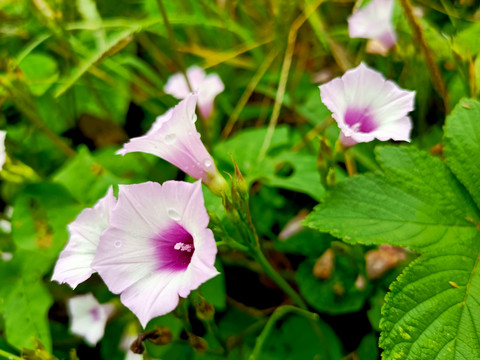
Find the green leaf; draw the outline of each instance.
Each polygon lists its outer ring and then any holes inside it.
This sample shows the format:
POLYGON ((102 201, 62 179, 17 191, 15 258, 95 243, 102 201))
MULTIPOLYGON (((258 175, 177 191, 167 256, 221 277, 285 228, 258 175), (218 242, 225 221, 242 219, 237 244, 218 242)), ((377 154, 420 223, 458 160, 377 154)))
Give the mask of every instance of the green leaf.
POLYGON ((377 344, 378 340, 376 334, 367 334, 362 340, 356 352, 359 360, 378 360, 378 352, 377 344))
POLYGON ((480 329, 480 275, 478 268, 480 245, 480 235, 467 239, 459 238, 456 244, 426 254, 411 264, 391 287, 391 291, 386 298, 386 303, 382 310, 383 316, 380 325, 382 330, 380 345, 384 350, 383 359, 427 360, 432 359, 478 359, 480 355, 480 342, 478 329, 480 329))
POLYGON ((272 332, 265 343, 262 350, 261 359, 268 360, 276 360, 319 359, 340 360, 342 356, 341 344, 332 329, 326 324, 320 321, 317 322, 320 331, 316 332, 312 329, 312 324, 306 319, 296 316, 288 316, 281 324, 278 329, 272 332))
POLYGON ((480 35, 480 23, 476 22, 464 30, 458 33, 454 40, 453 45, 453 49, 463 58, 467 59, 476 55, 480 52, 480 45, 476 39, 478 39, 480 35))
POLYGON ((110 185, 120 183, 121 179, 112 174, 97 162, 93 159, 86 147, 82 147, 76 156, 71 160, 54 176, 53 180, 68 189, 75 199, 84 204, 88 205, 92 204, 105 195, 110 185))
POLYGON ((266 136, 266 128, 247 130, 232 138, 216 146, 215 151, 216 158, 220 159, 226 164, 231 165, 230 153, 232 155, 246 179, 247 183, 251 184, 258 180, 267 185, 288 190, 304 193, 317 200, 323 199, 325 191, 321 183, 320 175, 317 168, 316 154, 302 153, 294 153, 288 150, 291 145, 291 137, 288 132, 288 128, 284 126, 278 126, 275 132, 265 159, 259 163, 258 158, 261 146, 266 136))
POLYGON ((57 64, 53 58, 46 54, 38 52, 32 53, 25 57, 18 67, 25 73, 30 90, 34 95, 39 96, 45 93, 50 88, 52 84, 56 82, 59 76, 58 71, 57 64))
POLYGON ((17 198, 14 204, 14 212, 12 216, 12 234, 15 245, 21 249, 35 251, 40 255, 47 255, 49 259, 47 266, 51 264, 65 244, 68 238, 67 225, 74 220, 77 215, 81 210, 81 205, 75 201, 64 187, 58 184, 46 182, 27 186, 17 198))
POLYGON ((53 299, 43 284, 42 276, 49 268, 49 262, 42 256, 36 252, 18 251, 10 262, 0 262, 0 298, 3 305, 0 309, 3 313, 7 341, 19 349, 26 348, 33 349, 37 347, 36 341, 40 341, 47 351, 51 351, 51 339, 47 314, 50 307, 53 303, 53 299))
POLYGON ((360 274, 366 279, 364 272, 365 265, 363 261, 363 252, 357 250, 357 255, 354 250, 349 254, 335 254, 334 265, 332 275, 327 279, 318 279, 313 274, 313 270, 315 263, 315 259, 308 259, 299 265, 296 275, 296 279, 301 293, 308 303, 314 307, 317 311, 324 312, 331 314, 342 314, 357 311, 361 309, 370 293, 370 284, 359 290, 355 285, 356 280, 360 274))
POLYGON ((480 222, 479 215, 474 203, 449 170, 440 160, 412 147, 379 147, 377 151, 377 158, 384 172, 383 173, 363 175, 348 179, 340 183, 321 205, 317 206, 304 222, 307 226, 328 232, 351 243, 375 244, 387 243, 398 246, 407 246, 414 250, 423 250, 427 248, 454 243, 459 237, 471 237, 478 231, 474 222, 480 222))
POLYGON ((225 281, 225 277, 222 264, 218 259, 215 264, 215 266, 220 274, 209 280, 205 283, 200 286, 200 292, 205 299, 214 306, 216 311, 221 311, 225 310, 226 306, 226 296, 225 281))
POLYGON ((472 165, 471 161, 475 159, 480 159, 480 128, 479 124, 480 114, 480 103, 475 100, 468 100, 464 99, 457 105, 447 119, 445 127, 445 152, 447 164, 457 177, 465 186, 479 207, 480 207, 480 167, 472 165))
POLYGON ((121 31, 110 37, 102 47, 88 54, 78 67, 74 68, 66 77, 62 79, 62 84, 55 90, 55 97, 59 97, 68 90, 71 86, 75 84, 79 78, 87 72, 92 66, 101 61, 103 57, 108 57, 108 53, 118 46, 124 41, 128 41, 132 34, 140 29, 132 25, 132 27, 121 31))
MULTIPOLYGON (((323 203, 306 220, 307 225, 328 232, 352 242, 399 245, 406 246, 424 254, 408 266, 392 286, 382 310, 380 346, 384 349, 382 358, 386 360, 459 359, 477 360, 480 355, 480 338, 477 331, 480 327, 480 276, 478 270, 480 255, 479 211, 469 194, 440 159, 409 147, 384 147, 377 149, 377 158, 383 171, 349 179, 339 184, 323 203)), ((464 113, 478 107, 475 102, 467 102, 469 108, 462 107, 466 104, 463 100, 447 121, 446 132, 446 161, 475 197, 476 193, 475 183, 478 173, 468 167, 478 150, 478 142, 472 141, 479 132, 479 124, 475 126, 476 112, 464 113)))

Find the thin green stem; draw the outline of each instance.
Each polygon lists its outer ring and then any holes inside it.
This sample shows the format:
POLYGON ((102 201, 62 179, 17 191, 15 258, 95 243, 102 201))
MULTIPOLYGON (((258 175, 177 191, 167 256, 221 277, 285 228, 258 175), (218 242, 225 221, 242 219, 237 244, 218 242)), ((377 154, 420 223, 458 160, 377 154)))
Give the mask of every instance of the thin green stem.
POLYGON ((400 3, 404 11, 405 16, 424 55, 426 63, 432 79, 433 87, 442 98, 444 103, 445 111, 447 114, 449 111, 448 97, 446 89, 440 70, 435 62, 433 52, 429 47, 421 28, 414 14, 412 6, 409 0, 400 0, 400 3))
POLYGON ((273 110, 268 126, 266 135, 258 156, 258 162, 260 163, 264 158, 270 145, 278 120, 284 99, 288 77, 291 65, 297 37, 298 31, 305 22, 315 11, 321 4, 325 0, 317 0, 317 2, 306 8, 302 14, 298 16, 292 24, 289 31, 287 46, 285 53, 281 70, 280 79, 276 94, 273 110))
POLYGON ((260 81, 274 60, 278 53, 278 49, 274 48, 268 55, 249 82, 244 92, 240 98, 233 111, 222 132, 222 137, 227 138, 230 134, 242 111, 260 81))
POLYGON ((277 322, 286 315, 290 313, 294 313, 298 315, 302 316, 312 321, 316 321, 320 318, 317 314, 289 305, 288 305, 278 307, 270 317, 268 321, 257 340, 253 351, 250 356, 249 360, 256 360, 260 359, 262 348, 265 342, 273 330, 277 322))
POLYGON ((7 352, 1 349, 0 350, 0 357, 4 357, 5 359, 12 360, 23 360, 22 358, 7 352))
POLYGON ((261 266, 267 274, 285 293, 291 297, 294 302, 298 306, 303 309, 307 309, 307 306, 303 300, 281 275, 280 277, 278 273, 271 265, 264 255, 259 245, 252 249, 253 255, 255 259, 261 266))
POLYGON ((170 23, 162 0, 156 0, 163 19, 166 28, 168 33, 169 38, 177 64, 180 66, 180 70, 184 76, 187 84, 190 91, 193 92, 193 89, 190 83, 187 75, 184 61, 182 56, 179 54, 173 30, 170 23))
POLYGON ((231 249, 240 250, 244 252, 248 252, 250 250, 245 246, 240 244, 232 240, 233 241, 227 241, 224 240, 216 242, 217 247, 221 246, 225 246, 231 248, 231 249))

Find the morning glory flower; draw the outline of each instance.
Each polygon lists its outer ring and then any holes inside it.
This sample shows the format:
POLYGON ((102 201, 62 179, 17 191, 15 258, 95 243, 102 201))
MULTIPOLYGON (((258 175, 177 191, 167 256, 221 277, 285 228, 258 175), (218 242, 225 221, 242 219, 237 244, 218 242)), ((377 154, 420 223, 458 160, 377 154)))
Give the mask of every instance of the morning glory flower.
POLYGON ((108 227, 110 212, 117 202, 110 187, 105 197, 99 200, 93 208, 84 209, 68 227, 70 235, 68 243, 60 255, 53 272, 52 280, 62 283, 68 283, 73 289, 80 283, 88 279, 94 272, 91 266, 98 244, 101 233, 108 227))
POLYGON ((161 116, 158 117, 150 130, 143 136, 132 139, 127 143, 116 153, 123 155, 132 152, 143 152, 152 154, 160 157, 176 166, 195 179, 200 179, 215 193, 220 195, 226 191, 227 185, 225 179, 218 173, 213 160, 200 139, 200 135, 197 131, 195 125, 197 117, 195 111, 198 94, 189 94, 184 100, 161 116))
POLYGON ((70 329, 71 332, 84 338, 87 344, 94 347, 103 336, 107 320, 110 317, 114 310, 114 304, 99 304, 93 295, 90 293, 88 294, 73 297, 67 300, 67 309, 71 320, 70 329))
POLYGON ((347 147, 359 142, 369 142, 376 138, 382 141, 392 139, 398 141, 410 141, 410 134, 412 127, 411 119, 406 115, 414 109, 414 102, 415 92, 401 89, 393 82, 385 79, 383 75, 361 63, 357 68, 349 70, 340 78, 336 78, 326 84, 319 86, 322 102, 333 112, 332 116, 336 121, 341 131, 340 141, 347 147))
POLYGON ((120 185, 117 204, 110 214, 110 225, 102 234, 92 266, 98 273, 112 292, 121 295, 120 299, 139 319, 144 328, 150 319, 173 311, 179 302, 179 297, 187 297, 191 291, 197 288, 203 283, 218 274, 214 264, 217 250, 212 231, 207 228, 209 218, 206 211, 200 182, 192 183, 177 181, 167 181, 162 185, 151 182, 134 185, 120 185))
POLYGON ((191 91, 198 92, 198 105, 200 113, 204 119, 209 118, 212 112, 214 99, 219 94, 224 91, 224 85, 219 76, 213 73, 208 75, 206 75, 203 69, 197 66, 193 66, 188 69, 186 73, 192 89, 190 90, 183 74, 181 73, 177 73, 171 76, 164 88, 165 92, 179 99, 184 99, 189 95, 191 91))
POLYGON ((0 129, 0 170, 1 170, 6 160, 5 142, 6 132, 7 131, 1 131, 0 129))
POLYGON ((351 38, 365 38, 379 41, 387 49, 391 48, 396 42, 396 34, 392 22, 392 17, 394 4, 394 0, 372 0, 371 2, 351 15, 348 19, 348 24, 349 34, 351 38))

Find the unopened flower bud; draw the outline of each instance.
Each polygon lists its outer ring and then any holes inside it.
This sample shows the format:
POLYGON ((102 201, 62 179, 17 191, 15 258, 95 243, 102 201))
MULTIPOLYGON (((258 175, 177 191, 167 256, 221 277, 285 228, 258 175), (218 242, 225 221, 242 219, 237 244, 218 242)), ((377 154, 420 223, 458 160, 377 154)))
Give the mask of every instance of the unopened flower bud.
POLYGON ((145 339, 156 345, 164 345, 169 344, 172 338, 172 334, 171 330, 167 327, 163 326, 157 326, 154 330, 148 333, 149 334, 145 336, 145 339))
POLYGON ((233 158, 232 156, 233 165, 234 164, 235 169, 234 184, 240 196, 243 200, 247 200, 249 195, 249 191, 248 186, 237 164, 233 158))
POLYGON ((365 255, 366 269, 367 277, 370 279, 375 279, 379 278, 383 275, 389 270, 393 268, 406 258, 405 254, 404 249, 387 245, 381 245, 379 249, 373 250, 368 251, 365 255))
POLYGON ((138 338, 134 340, 132 344, 130 345, 130 349, 133 353, 137 354, 141 354, 144 352, 145 348, 143 344, 143 338, 144 337, 140 336, 138 338))
POLYGON ((227 196, 228 190, 228 184, 224 177, 215 169, 215 171, 213 172, 206 172, 206 177, 205 175, 204 181, 205 185, 209 188, 212 193, 218 196, 223 198, 227 196))
POLYGON ((189 341, 190 345, 196 352, 201 353, 205 352, 208 348, 208 344, 206 340, 192 333, 188 333, 189 341))
POLYGON ((200 295, 197 300, 194 304, 196 311, 197 316, 200 320, 204 320, 207 321, 213 319, 214 313, 215 315, 215 310, 213 306, 202 297, 200 295))
POLYGON ((324 280, 330 278, 334 269, 334 264, 335 258, 333 250, 329 247, 321 257, 317 259, 313 269, 313 275, 319 279, 324 280))

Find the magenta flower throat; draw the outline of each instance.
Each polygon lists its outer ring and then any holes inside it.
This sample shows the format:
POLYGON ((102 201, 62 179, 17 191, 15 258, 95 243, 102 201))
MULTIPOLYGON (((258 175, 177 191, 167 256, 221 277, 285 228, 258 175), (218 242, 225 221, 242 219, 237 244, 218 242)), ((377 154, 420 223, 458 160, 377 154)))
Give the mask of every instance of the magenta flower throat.
POLYGON ((378 127, 368 109, 368 108, 363 109, 349 108, 346 111, 344 118, 345 123, 353 130, 357 132, 365 133, 369 133, 373 131, 378 127))
POLYGON ((170 227, 162 231, 154 238, 152 240, 154 244, 155 254, 158 263, 157 270, 184 271, 188 266, 195 251, 194 243, 192 235, 179 224, 174 221, 170 227))

